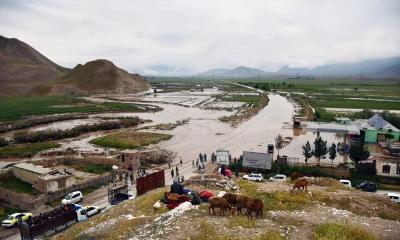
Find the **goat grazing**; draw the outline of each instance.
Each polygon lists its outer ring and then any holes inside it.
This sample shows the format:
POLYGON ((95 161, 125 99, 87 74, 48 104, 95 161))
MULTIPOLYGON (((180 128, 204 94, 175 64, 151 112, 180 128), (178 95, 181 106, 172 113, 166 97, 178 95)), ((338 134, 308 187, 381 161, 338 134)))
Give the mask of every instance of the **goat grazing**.
POLYGON ((251 217, 252 220, 252 213, 255 212, 255 214, 256 218, 260 217, 261 219, 263 215, 263 210, 264 204, 262 200, 260 199, 249 199, 247 202, 246 206, 247 212, 248 217, 251 217))
POLYGON ((220 215, 225 215, 225 210, 227 209, 231 211, 232 215, 234 214, 234 210, 230 205, 226 199, 221 197, 211 197, 213 198, 209 198, 208 203, 209 201, 209 214, 211 214, 210 209, 212 209, 214 214, 215 215, 216 215, 214 207, 215 208, 220 208, 220 215))
POLYGON ((309 183, 309 180, 305 178, 301 178, 297 180, 294 185, 292 190, 290 191, 295 191, 293 190, 298 189, 300 191, 301 191, 305 189, 305 191, 307 191, 307 187, 309 183), (301 190, 300 189, 301 187, 301 190))

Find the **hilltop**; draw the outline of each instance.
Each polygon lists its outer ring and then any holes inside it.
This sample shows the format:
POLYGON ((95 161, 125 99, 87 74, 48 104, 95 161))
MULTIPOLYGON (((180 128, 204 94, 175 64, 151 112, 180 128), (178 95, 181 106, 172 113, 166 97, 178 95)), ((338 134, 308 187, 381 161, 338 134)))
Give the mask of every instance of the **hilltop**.
POLYGON ((71 70, 58 65, 47 58, 42 54, 27 44, 15 38, 7 38, 0 35, 0 96, 6 96, 26 94, 37 94, 41 95, 54 94, 82 94, 105 93, 133 93, 146 90, 149 88, 147 81, 141 76, 137 74, 131 74, 124 70, 116 66, 110 61, 102 59, 91 61, 83 65, 79 64, 71 70))
POLYGON ((23 94, 31 91, 34 87, 45 84, 51 80, 53 80, 65 73, 67 69, 60 66, 50 60, 27 44, 15 38, 7 38, 0 35, 0 96, 19 94, 23 94))
POLYGON ((147 90, 149 86, 146 80, 141 76, 137 74, 131 74, 124 70, 116 66, 110 61, 103 59, 91 61, 83 65, 79 64, 74 68, 63 76, 58 80, 50 85, 50 93, 60 94, 71 93, 78 94, 101 93, 133 93, 147 90))

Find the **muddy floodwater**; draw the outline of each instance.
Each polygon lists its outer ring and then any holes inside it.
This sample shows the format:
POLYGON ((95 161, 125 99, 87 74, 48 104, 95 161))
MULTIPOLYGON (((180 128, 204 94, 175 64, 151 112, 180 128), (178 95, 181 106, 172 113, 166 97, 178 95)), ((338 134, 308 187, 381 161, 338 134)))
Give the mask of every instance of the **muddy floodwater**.
MULTIPOLYGON (((280 154, 298 158, 300 162, 304 162, 304 158, 302 155, 302 147, 308 140, 312 144, 317 134, 300 130, 294 130, 289 127, 295 108, 293 104, 286 98, 276 94, 269 94, 270 99, 269 104, 256 115, 247 121, 234 128, 229 125, 218 120, 219 117, 232 114, 232 112, 216 110, 203 109, 196 107, 187 107, 170 104, 162 104, 154 103, 152 104, 163 108, 164 110, 159 112, 139 113, 119 113, 97 114, 91 115, 90 118, 105 117, 136 116, 142 119, 149 119, 153 121, 139 126, 152 125, 163 123, 173 123, 179 120, 190 119, 189 123, 169 131, 158 131, 172 134, 174 137, 167 141, 162 142, 157 146, 176 152, 178 158, 188 163, 196 159, 199 153, 205 153, 209 155, 217 149, 222 148, 230 151, 233 157, 237 157, 245 151, 249 151, 266 152, 266 148, 267 144, 273 143, 276 136, 280 134, 284 137, 293 137, 293 141, 280 151, 280 154)), ((98 148, 88 143, 92 139, 103 134, 96 133, 87 137, 66 141, 63 144, 62 148, 72 148, 77 150, 89 152, 96 151, 103 151, 103 148, 98 148)), ((339 141, 343 141, 343 136, 331 133, 321 133, 321 136, 328 141, 329 146, 333 143, 337 144, 339 141)), ((348 159, 338 154, 333 164, 336 165, 348 159)), ((321 159, 321 162, 326 164, 331 163, 330 159, 321 159)), ((316 159, 310 159, 309 162, 314 162, 316 159)), ((65 122, 61 125, 65 126, 65 122)))

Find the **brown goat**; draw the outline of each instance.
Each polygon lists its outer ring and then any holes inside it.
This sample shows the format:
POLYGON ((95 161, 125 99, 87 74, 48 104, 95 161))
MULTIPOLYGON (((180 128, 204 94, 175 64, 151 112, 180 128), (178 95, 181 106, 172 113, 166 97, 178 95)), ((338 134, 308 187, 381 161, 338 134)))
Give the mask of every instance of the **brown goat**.
POLYGON ((247 202, 251 199, 252 199, 251 197, 244 195, 237 195, 236 200, 236 206, 237 214, 239 215, 241 213, 241 209, 246 208, 247 208, 247 202))
POLYGON ((301 178, 297 180, 294 185, 292 190, 290 191, 295 191, 293 190, 298 189, 300 191, 301 191, 305 189, 305 191, 307 191, 307 187, 309 183, 309 180, 305 178, 301 178), (301 187, 301 190, 300 189, 301 187))
POLYGON ((227 193, 225 193, 223 197, 224 198, 226 199, 233 209, 235 209, 236 204, 237 200, 237 196, 238 196, 237 194, 227 193))
POLYGON ((260 199, 249 199, 246 204, 247 212, 248 217, 251 217, 252 220, 252 213, 255 212, 255 214, 256 218, 260 217, 261 219, 263 215, 263 210, 264 204, 262 200, 260 199))
POLYGON ((234 214, 234 209, 232 209, 230 205, 226 199, 221 197, 212 197, 208 199, 209 205, 209 214, 211 214, 210 209, 212 209, 214 214, 215 215, 216 215, 214 207, 215 208, 220 208, 220 215, 225 215, 225 210, 227 209, 231 211, 232 215, 234 214))

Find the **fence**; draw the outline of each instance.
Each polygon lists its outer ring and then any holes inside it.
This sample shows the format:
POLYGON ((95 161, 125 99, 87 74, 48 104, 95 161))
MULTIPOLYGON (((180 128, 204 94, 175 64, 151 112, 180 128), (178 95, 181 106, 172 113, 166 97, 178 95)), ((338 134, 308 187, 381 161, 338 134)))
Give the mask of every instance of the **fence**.
POLYGON ((148 175, 147 176, 138 178, 136 184, 137 194, 138 196, 143 194, 150 190, 161 187, 165 187, 165 177, 164 170, 162 170, 148 175))
POLYGON ((95 177, 86 181, 60 190, 53 193, 49 193, 41 195, 35 198, 35 197, 27 194, 19 193, 0 187, 0 198, 1 202, 5 205, 10 207, 14 207, 25 210, 34 209, 53 201, 61 198, 68 194, 68 193, 90 187, 98 187, 107 183, 111 182, 113 179, 113 175, 110 173, 105 173, 105 174, 95 177))
POLYGON ((49 159, 41 163, 46 167, 51 167, 55 165, 59 165, 61 164, 65 165, 72 164, 90 164, 109 165, 107 166, 115 165, 119 165, 119 160, 114 158, 106 158, 97 156, 93 156, 81 158, 75 157, 70 157, 66 156, 68 157, 58 158, 49 159))

